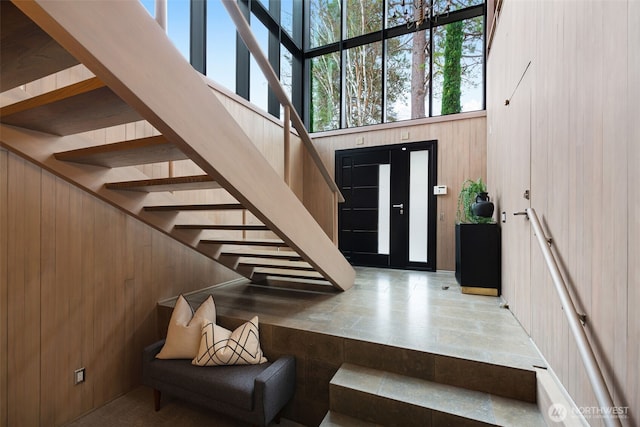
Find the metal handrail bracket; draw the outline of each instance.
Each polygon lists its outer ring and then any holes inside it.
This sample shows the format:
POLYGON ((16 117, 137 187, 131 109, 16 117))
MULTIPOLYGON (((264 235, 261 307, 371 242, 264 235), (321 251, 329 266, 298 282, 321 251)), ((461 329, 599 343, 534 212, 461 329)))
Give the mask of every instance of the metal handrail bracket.
POLYGON ((606 416, 614 406, 612 398, 585 332, 576 309, 549 245, 549 242, 544 233, 534 208, 527 208, 526 212, 552 278, 555 287, 558 293, 560 301, 567 318, 570 329, 576 341, 578 350, 583 362, 603 417, 606 426, 621 426, 620 419, 614 415, 606 416))

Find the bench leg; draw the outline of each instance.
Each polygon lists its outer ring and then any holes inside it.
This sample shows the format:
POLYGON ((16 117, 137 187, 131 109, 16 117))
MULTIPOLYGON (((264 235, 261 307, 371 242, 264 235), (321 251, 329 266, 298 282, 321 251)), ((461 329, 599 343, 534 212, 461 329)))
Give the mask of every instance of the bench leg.
POLYGON ((155 389, 153 390, 154 394, 154 407, 156 412, 160 410, 161 394, 161 393, 159 390, 155 389))

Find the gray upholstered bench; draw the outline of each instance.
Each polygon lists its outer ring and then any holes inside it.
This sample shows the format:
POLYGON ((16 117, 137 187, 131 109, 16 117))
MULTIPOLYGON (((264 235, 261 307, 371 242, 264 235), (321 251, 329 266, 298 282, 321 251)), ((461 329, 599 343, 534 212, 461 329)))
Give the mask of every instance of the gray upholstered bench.
POLYGON ((256 365, 248 365, 201 367, 192 365, 190 360, 162 360, 155 357, 164 344, 164 339, 145 348, 143 358, 143 383, 153 388, 156 412, 160 409, 161 392, 210 408, 215 411, 226 414, 251 424, 265 426, 277 417, 284 406, 293 396, 295 388, 295 358, 291 356, 283 356, 274 361, 256 365))

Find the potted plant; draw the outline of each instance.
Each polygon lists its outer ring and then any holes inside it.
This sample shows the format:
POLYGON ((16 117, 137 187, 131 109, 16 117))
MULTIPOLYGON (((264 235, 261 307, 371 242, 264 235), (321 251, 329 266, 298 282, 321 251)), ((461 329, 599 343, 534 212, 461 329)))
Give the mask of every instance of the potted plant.
POLYGON ((493 222, 493 203, 489 201, 486 185, 480 177, 477 181, 468 179, 464 182, 461 190, 458 196, 457 211, 456 219, 457 223, 485 224, 493 222))

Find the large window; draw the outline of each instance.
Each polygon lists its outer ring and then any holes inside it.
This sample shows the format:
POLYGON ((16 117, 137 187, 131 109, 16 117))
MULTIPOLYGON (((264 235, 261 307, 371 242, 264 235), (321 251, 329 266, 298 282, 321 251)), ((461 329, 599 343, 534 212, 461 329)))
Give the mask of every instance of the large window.
POLYGON ((326 55, 317 56, 311 60, 312 90, 309 104, 310 114, 310 128, 318 130, 328 130, 340 127, 340 87, 341 77, 340 58, 338 52, 333 52, 326 55), (322 76, 322 78, 315 78, 315 76, 322 76))
POLYGON ((341 36, 341 4, 342 0, 310 0, 309 5, 309 16, 312 18, 306 22, 309 22, 308 34, 309 46, 311 48, 328 45, 339 41, 341 36))
MULTIPOLYGON (((264 74, 253 57, 252 54, 250 64, 250 79, 249 83, 250 93, 250 101, 265 111, 268 109, 268 98, 269 88, 267 80, 264 74)), ((263 52, 268 56, 269 37, 269 33, 266 27, 257 19, 251 19, 251 29, 263 52)))
MULTIPOLYGON (((485 0, 235 0, 246 17, 261 48, 269 60, 296 109, 312 132, 423 118, 483 109, 485 88, 485 0)), ((282 117, 282 109, 259 67, 237 35, 235 28, 220 0, 168 0, 168 34, 176 45, 198 70, 275 116, 282 117)), ((140 0, 153 16, 154 0, 140 0)))
POLYGON ((212 1, 207 4, 206 12, 207 16, 206 26, 209 30, 206 34, 206 75, 230 90, 235 91, 236 85, 236 29, 229 15, 220 1, 212 1), (224 39, 224 43, 219 42, 224 39))
POLYGON ((482 17, 475 18, 459 21, 434 28, 433 44, 434 48, 433 61, 433 116, 483 109, 484 26, 482 17))
POLYGON ((345 71, 345 127, 354 127, 372 124, 381 123, 382 119, 382 42, 375 42, 346 50, 344 55, 345 71))
POLYGON ((426 48, 426 30, 416 32, 387 39, 386 44, 386 114, 385 121, 391 122, 410 119, 416 117, 429 117, 429 98, 428 69, 425 65, 428 59, 428 52, 426 48))
POLYGON ((377 31, 382 29, 382 14, 383 10, 382 5, 382 0, 347 0, 346 17, 346 24, 347 38, 351 38, 377 31))
POLYGON ((309 48, 305 53, 310 74, 310 131, 318 131, 442 115, 484 109, 484 2, 477 0, 308 0, 309 48), (330 66, 319 66, 328 58, 334 59, 330 66), (340 73, 342 84, 335 84, 336 73, 340 73), (321 107, 313 104, 322 99, 321 107), (336 109, 328 115, 328 108, 336 109), (320 116, 331 119, 319 120, 320 116))

